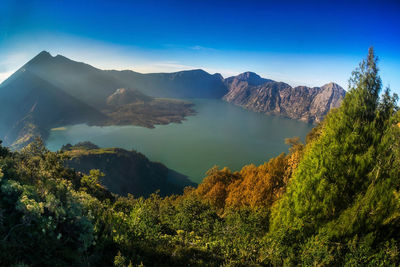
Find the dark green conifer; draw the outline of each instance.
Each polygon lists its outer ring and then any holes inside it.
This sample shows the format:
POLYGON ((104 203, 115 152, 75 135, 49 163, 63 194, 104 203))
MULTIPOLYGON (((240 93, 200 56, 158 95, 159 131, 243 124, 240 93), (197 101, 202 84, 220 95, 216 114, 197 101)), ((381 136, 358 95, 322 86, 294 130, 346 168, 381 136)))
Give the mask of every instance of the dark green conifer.
POLYGON ((368 236, 372 243, 381 238, 380 229, 388 218, 397 212, 398 206, 395 193, 399 186, 399 154, 397 148, 399 141, 399 130, 397 126, 396 104, 397 96, 391 96, 388 90, 379 98, 382 86, 374 50, 370 48, 367 57, 352 74, 348 91, 340 108, 331 112, 322 124, 321 133, 316 140, 306 147, 304 156, 287 189, 287 193, 279 202, 273 210, 270 233, 271 253, 276 261, 282 263, 283 257, 293 263, 332 264, 340 258, 339 253, 346 253, 347 243, 358 237, 362 238, 368 236))

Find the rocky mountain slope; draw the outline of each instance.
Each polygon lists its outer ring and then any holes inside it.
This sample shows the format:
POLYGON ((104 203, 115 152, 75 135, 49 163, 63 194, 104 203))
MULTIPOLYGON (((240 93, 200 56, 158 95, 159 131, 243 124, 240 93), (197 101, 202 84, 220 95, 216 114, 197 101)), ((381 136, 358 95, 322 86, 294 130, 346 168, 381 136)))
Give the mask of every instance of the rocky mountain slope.
POLYGON ((261 78, 256 73, 247 72, 233 77, 227 78, 225 82, 229 92, 222 98, 226 101, 257 112, 276 115, 311 123, 319 123, 327 113, 331 109, 339 106, 345 94, 345 90, 335 83, 330 83, 320 87, 310 87, 302 86, 292 87, 285 83, 261 78))
POLYGON ((73 146, 68 144, 63 146, 62 150, 65 156, 69 159, 65 162, 68 166, 80 172, 87 173, 93 169, 98 169, 106 175, 101 178, 101 183, 108 188, 111 192, 126 196, 128 193, 132 194, 136 197, 142 196, 146 197, 158 190, 161 196, 165 196, 173 194, 179 194, 183 192, 183 188, 187 186, 195 186, 196 184, 188 180, 186 176, 167 168, 166 166, 160 163, 150 161, 149 159, 142 154, 135 151, 129 151, 118 148, 100 148, 89 142, 82 142, 73 146))
POLYGON ((278 115, 307 122, 319 122, 330 109, 339 105, 345 93, 341 87, 333 83, 318 87, 311 88, 303 86, 292 87, 287 84, 263 78, 254 73, 248 72, 225 79, 219 74, 210 74, 202 70, 193 70, 170 73, 161 73, 143 74, 131 71, 102 70, 81 62, 77 62, 60 55, 52 56, 44 50, 27 63, 0 85, 1 116, 0 121, 0 139, 4 140, 6 145, 21 147, 33 140, 36 135, 46 138, 49 129, 69 124, 86 123, 93 125, 136 125, 153 128, 155 124, 167 124, 173 122, 181 122, 187 116, 195 114, 192 104, 178 98, 212 98, 221 99, 257 112, 278 115))

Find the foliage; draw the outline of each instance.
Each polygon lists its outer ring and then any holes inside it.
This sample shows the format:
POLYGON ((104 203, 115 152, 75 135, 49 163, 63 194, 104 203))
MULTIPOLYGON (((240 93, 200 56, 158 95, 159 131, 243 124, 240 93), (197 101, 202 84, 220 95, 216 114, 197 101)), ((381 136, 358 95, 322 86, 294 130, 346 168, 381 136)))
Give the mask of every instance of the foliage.
POLYGON ((103 174, 98 170, 92 170, 86 175, 65 167, 65 152, 54 153, 47 150, 40 139, 20 151, 12 152, 0 145, 0 265, 5 266, 242 266, 290 265, 319 266, 398 265, 400 261, 400 116, 396 104, 397 98, 386 90, 380 97, 381 83, 372 48, 367 58, 353 74, 350 89, 341 107, 329 113, 326 119, 309 133, 304 146, 297 137, 286 141, 291 147, 288 154, 282 154, 259 166, 249 165, 237 172, 213 167, 198 188, 186 188, 183 194, 161 197, 157 193, 145 198, 124 197, 111 194, 99 181, 103 174))
POLYGON ((1 222, 0 227, 1 239, 0 244, 1 248, 0 257, 2 264, 9 265, 23 262, 27 264, 39 265, 45 261, 47 265, 76 264, 85 260, 85 252, 91 245, 94 239, 93 227, 80 200, 84 195, 74 189, 72 181, 76 178, 73 172, 66 172, 57 154, 46 151, 40 141, 29 145, 19 153, 7 153, 1 157, 0 162, 3 175, 0 184, 0 200, 1 222), (62 174, 68 176, 68 180, 59 176, 62 174))
POLYGON ((215 166, 207 172, 207 176, 195 191, 203 200, 207 201, 218 210, 219 214, 223 214, 225 210, 233 209, 240 209, 246 207, 256 208, 263 207, 268 209, 276 199, 278 199, 284 192, 287 183, 301 158, 304 145, 300 142, 299 138, 292 138, 285 141, 291 146, 289 155, 282 154, 259 166, 252 164, 243 167, 241 171, 232 173, 227 167, 220 170, 215 166))
POLYGON ((314 265, 344 264, 346 256, 353 251, 361 252, 370 257, 379 251, 384 242, 388 242, 398 230, 399 223, 390 219, 398 212, 395 195, 400 184, 399 153, 398 146, 400 141, 396 103, 398 97, 390 95, 388 89, 380 99, 381 82, 376 64, 377 60, 371 48, 367 60, 362 62, 351 78, 350 89, 340 108, 330 113, 325 120, 316 139, 306 150, 293 178, 288 185, 287 192, 274 208, 271 217, 271 229, 268 241, 272 248, 270 252, 276 263, 290 262, 295 264, 301 262, 314 265))

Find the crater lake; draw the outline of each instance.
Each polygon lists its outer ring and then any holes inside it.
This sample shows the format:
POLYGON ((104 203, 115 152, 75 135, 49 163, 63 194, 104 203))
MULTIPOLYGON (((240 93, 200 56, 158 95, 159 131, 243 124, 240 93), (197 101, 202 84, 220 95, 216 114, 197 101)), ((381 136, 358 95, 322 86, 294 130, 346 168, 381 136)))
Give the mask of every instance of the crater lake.
POLYGON ((120 147, 128 150, 133 149, 144 154, 151 160, 163 163, 169 168, 188 176, 193 181, 197 183, 201 182, 205 175, 206 171, 216 165, 220 167, 228 167, 234 171, 240 170, 244 165, 252 163, 257 165, 265 162, 283 152, 288 152, 288 146, 284 143, 285 138, 298 136, 303 140, 313 126, 306 123, 280 117, 267 115, 253 112, 223 101, 214 99, 190 99, 189 101, 195 104, 196 115, 187 117, 182 123, 174 123, 166 125, 158 125, 152 129, 136 126, 114 126, 100 127, 83 124, 68 126, 61 126, 51 132, 46 144, 50 150, 55 151, 60 149, 62 145, 69 143, 73 144, 83 141, 90 141, 101 147, 120 147))

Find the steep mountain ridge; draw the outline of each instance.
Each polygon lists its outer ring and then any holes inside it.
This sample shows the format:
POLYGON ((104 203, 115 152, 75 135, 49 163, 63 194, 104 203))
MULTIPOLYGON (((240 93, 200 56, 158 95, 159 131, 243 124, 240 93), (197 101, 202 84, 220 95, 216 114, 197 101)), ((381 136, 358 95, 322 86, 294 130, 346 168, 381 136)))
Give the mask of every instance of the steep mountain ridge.
POLYGON ((143 74, 131 71, 119 71, 111 70, 106 72, 110 74, 114 77, 123 82, 126 86, 134 84, 136 89, 150 96, 157 97, 188 98, 222 98, 227 92, 223 77, 217 73, 212 75, 200 69, 193 70, 183 71, 171 73, 157 73, 143 74))
POLYGON ((143 74, 132 71, 101 70, 82 62, 77 62, 60 55, 54 56, 44 50, 29 61, 0 85, 0 99, 2 103, 0 110, 3 116, 0 120, 0 138, 4 139, 7 145, 23 146, 37 134, 45 138, 51 128, 66 124, 85 123, 100 125, 137 125, 151 128, 156 124, 167 124, 173 122, 180 122, 187 116, 195 114, 192 104, 186 101, 164 98, 212 98, 221 99, 257 112, 278 115, 307 122, 319 122, 331 108, 339 106, 345 92, 341 87, 333 83, 313 88, 302 86, 292 87, 285 83, 263 78, 252 72, 247 72, 225 79, 219 74, 210 74, 201 69, 167 73, 157 73, 143 74))
POLYGON ((147 95, 153 97, 178 98, 221 98, 226 92, 223 77, 219 74, 212 75, 202 70, 191 70, 172 73, 161 73, 143 74, 131 71, 102 70, 81 62, 77 62, 60 55, 53 57, 50 53, 43 51, 27 63, 23 68, 28 69, 40 77, 52 83, 73 96, 95 107, 104 107, 106 98, 120 88, 134 88, 147 95))
POLYGON ((1 124, 3 130, 2 135, 6 143, 10 144, 15 143, 15 145, 22 146, 33 140, 35 136, 40 136, 45 137, 48 130, 52 127, 60 125, 83 123, 85 122, 94 124, 107 119, 106 115, 77 99, 50 83, 42 79, 27 69, 22 69, 11 77, 0 86, 0 98, 1 100, 0 111, 2 115, 1 124))
POLYGON ((320 122, 330 109, 338 107, 345 94, 345 90, 335 83, 330 83, 320 87, 310 87, 302 86, 292 87, 286 83, 263 79, 260 76, 247 72, 237 76, 229 77, 225 81, 229 91, 223 98, 226 101, 253 111, 268 114, 278 115, 310 123, 316 123, 320 122))
POLYGON ((3 116, 0 120, 0 138, 4 140, 6 144, 15 148, 23 146, 33 140, 36 135, 46 138, 50 129, 62 125, 81 123, 87 123, 93 125, 137 125, 151 128, 156 124, 167 124, 173 122, 181 122, 186 116, 194 114, 191 103, 174 99, 155 99, 135 89, 117 93, 119 88, 135 88, 132 85, 120 80, 107 72, 93 67, 87 64, 74 61, 60 55, 54 57, 44 50, 24 65, 0 85, 0 99, 2 104, 0 110, 3 116), (106 100, 119 98, 119 106, 108 105, 106 100))
POLYGON ((54 57, 44 50, 22 67, 22 68, 30 71, 45 80, 55 85, 70 95, 75 97, 96 108, 104 107, 106 98, 114 92, 118 88, 123 87, 123 84, 112 76, 108 75, 103 71, 85 63, 77 62, 60 55, 54 57))

